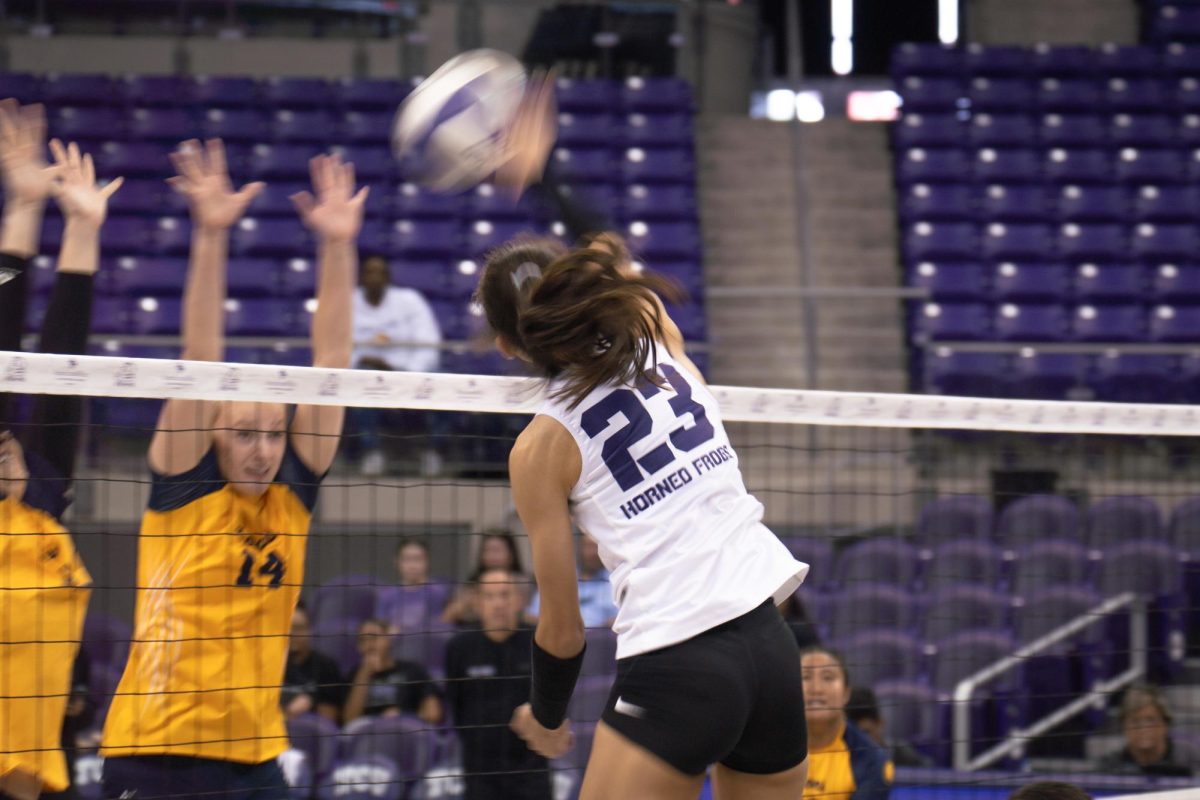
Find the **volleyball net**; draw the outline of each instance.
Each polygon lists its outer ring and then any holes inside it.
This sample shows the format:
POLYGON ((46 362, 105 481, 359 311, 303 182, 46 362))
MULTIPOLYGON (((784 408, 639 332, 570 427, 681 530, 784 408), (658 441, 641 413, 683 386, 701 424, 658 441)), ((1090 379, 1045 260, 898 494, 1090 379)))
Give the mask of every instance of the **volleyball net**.
MULTIPOLYGON (((513 441, 542 399, 537 380, 479 375, 396 373, 149 359, 0 353, 0 391, 13 396, 76 396, 86 404, 71 506, 63 518, 92 582, 84 620, 54 610, 60 599, 14 543, 40 534, 1 504, 4 546, 0 702, 29 711, 57 702, 79 790, 98 792, 101 749, 137 745, 104 736, 146 737, 239 759, 245 739, 270 739, 296 797, 455 798, 471 779, 546 773, 557 798, 574 797, 616 671, 611 599, 595 552, 580 538, 581 599, 589 639, 584 669, 569 711, 576 747, 549 765, 532 760, 506 732, 512 710, 529 685, 520 665, 498 652, 538 614, 527 549, 510 498, 505 462, 513 441), (349 407, 340 458, 321 483, 308 534, 244 529, 227 515, 219 523, 163 522, 142 537, 183 540, 159 554, 161 574, 138 564, 139 526, 152 493, 145 450, 163 398, 349 407), (245 701, 241 692, 268 693, 286 715, 286 743, 269 727, 150 731, 153 714, 245 701), (172 559, 191 559, 186 538, 237 541, 222 547, 229 575, 209 569, 204 586, 171 584, 172 559), (301 612, 267 601, 275 620, 253 618, 237 590, 299 591, 301 612), (204 613, 193 629, 175 621, 172 592, 197 590, 204 613), (86 669, 65 670, 35 645, 76 641, 86 669), (382 449, 390 466, 362 476, 359 455, 367 447, 382 449), (265 665, 286 638, 289 664, 276 684, 265 665), (209 658, 212 685, 194 686, 188 658, 209 658), (114 723, 122 692, 136 694, 142 714, 114 723), (155 680, 122 680, 131 651, 155 680), (267 541, 280 534, 298 548, 286 564, 267 541), (501 587, 479 578, 491 566, 510 570, 501 587), (165 642, 177 650, 170 669, 152 660, 165 642), (188 642, 188 630, 211 632, 211 643, 188 642), (58 676, 35 686, 15 674, 58 676)), ((1017 770, 1100 773, 1124 772, 1110 788, 1132 791, 1150 780, 1119 757, 1130 735, 1157 723, 1120 712, 1128 688, 1151 684, 1172 719, 1163 726, 1179 765, 1166 756, 1152 780, 1165 789, 1192 767, 1183 756, 1200 743, 1200 699, 1189 688, 1189 656, 1200 655, 1200 407, 1007 400, 714 387, 748 488, 765 504, 765 521, 812 572, 782 611, 802 644, 833 648, 842 655, 854 690, 846 714, 879 737, 900 769, 898 786, 995 788, 1018 785, 1017 770)), ((687 490, 687 477, 729 456, 696 450, 653 477, 626 504, 631 516, 687 490)), ((0 759, 9 764, 33 746, 27 720, 50 726, 54 715, 17 719, 0 715, 0 759)), ((209 708, 213 718, 237 719, 222 708, 209 708)))

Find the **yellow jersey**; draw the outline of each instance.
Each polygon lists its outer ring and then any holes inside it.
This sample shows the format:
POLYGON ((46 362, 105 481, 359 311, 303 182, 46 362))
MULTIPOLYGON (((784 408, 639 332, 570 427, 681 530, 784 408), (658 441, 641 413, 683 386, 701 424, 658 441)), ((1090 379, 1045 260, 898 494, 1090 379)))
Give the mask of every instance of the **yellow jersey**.
POLYGON ((81 637, 92 582, 67 532, 51 514, 12 498, 0 499, 0 776, 19 770, 41 778, 46 791, 62 791, 69 785, 65 758, 60 747, 63 719, 71 691, 73 666, 81 637))
POLYGON ((886 752, 860 730, 851 724, 843 721, 843 728, 827 747, 809 749, 807 784, 803 794, 804 800, 886 800, 889 795, 894 771, 886 752))
POLYGON ((291 622, 303 579, 306 541, 319 480, 289 448, 277 478, 261 497, 242 496, 227 485, 220 474, 212 449, 192 471, 176 476, 153 475, 151 495, 140 531, 135 631, 129 659, 106 720, 101 753, 106 757, 153 755, 187 756, 254 764, 271 760, 287 749, 288 743, 280 701, 291 622))

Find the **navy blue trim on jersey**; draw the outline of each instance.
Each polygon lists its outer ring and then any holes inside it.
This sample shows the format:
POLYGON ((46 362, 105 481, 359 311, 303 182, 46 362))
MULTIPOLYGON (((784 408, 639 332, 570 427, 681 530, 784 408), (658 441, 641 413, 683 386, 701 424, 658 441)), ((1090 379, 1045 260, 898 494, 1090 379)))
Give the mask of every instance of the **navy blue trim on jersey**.
MULTIPOLYGON (((177 475, 163 475, 151 469, 152 485, 148 508, 153 511, 162 512, 176 510, 222 489, 228 482, 219 469, 215 447, 211 447, 193 468, 177 475)), ((289 443, 286 449, 279 471, 272 482, 286 485, 311 514, 314 509, 320 484, 323 476, 318 476, 302 461, 289 443)))

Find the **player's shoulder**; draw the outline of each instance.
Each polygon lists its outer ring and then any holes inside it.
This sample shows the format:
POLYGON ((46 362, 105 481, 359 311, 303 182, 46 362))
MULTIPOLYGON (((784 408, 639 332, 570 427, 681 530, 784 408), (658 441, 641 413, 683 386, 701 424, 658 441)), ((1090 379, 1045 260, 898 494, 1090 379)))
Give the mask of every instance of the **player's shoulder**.
POLYGON ((560 448, 575 447, 574 437, 561 421, 549 415, 538 413, 515 440, 510 456, 510 465, 514 463, 523 464, 531 460, 540 460, 551 456, 560 448))

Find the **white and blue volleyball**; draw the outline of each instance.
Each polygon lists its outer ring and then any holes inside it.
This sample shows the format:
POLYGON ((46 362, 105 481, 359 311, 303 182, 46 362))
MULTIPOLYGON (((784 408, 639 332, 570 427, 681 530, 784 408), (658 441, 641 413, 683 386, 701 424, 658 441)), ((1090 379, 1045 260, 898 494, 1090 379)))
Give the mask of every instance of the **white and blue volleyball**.
POLYGON ((414 164, 423 183, 439 191, 459 191, 480 183, 500 166, 504 158, 504 134, 518 110, 526 85, 526 71, 515 57, 495 50, 479 49, 460 54, 447 62, 418 86, 401 105, 393 127, 392 144, 396 157, 407 164, 414 164))

